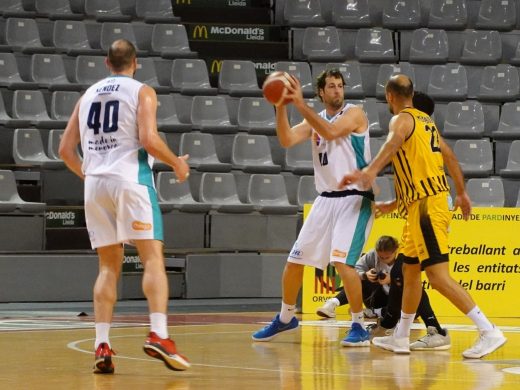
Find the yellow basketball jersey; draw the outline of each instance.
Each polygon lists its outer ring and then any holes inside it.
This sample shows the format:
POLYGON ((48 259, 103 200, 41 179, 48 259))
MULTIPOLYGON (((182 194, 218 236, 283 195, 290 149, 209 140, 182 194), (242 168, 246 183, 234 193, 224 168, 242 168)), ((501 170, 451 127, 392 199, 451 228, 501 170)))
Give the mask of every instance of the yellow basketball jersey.
POLYGON ((434 195, 440 192, 450 191, 444 169, 444 164, 439 143, 439 134, 434 122, 427 114, 414 108, 408 108, 401 111, 412 116, 414 120, 414 129, 402 145, 392 160, 394 172, 394 181, 399 211, 402 215, 406 215, 408 206, 413 202, 428 196, 434 195))

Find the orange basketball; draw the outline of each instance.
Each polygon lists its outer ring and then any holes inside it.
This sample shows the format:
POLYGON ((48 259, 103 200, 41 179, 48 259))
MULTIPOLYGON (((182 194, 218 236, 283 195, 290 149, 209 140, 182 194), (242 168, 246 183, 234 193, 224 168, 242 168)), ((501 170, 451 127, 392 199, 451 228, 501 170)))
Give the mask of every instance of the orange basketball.
POLYGON ((290 102, 290 99, 285 98, 287 91, 286 87, 290 85, 289 78, 291 77, 288 73, 280 71, 276 71, 269 74, 265 80, 262 89, 264 98, 273 105, 286 104, 290 102))

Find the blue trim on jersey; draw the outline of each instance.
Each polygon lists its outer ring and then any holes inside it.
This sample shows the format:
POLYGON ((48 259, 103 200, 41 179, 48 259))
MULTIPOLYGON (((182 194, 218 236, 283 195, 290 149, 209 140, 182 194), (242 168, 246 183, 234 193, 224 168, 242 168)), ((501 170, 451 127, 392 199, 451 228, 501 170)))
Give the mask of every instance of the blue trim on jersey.
POLYGON ((147 187, 152 210, 153 220, 153 227, 154 231, 153 233, 154 239, 163 241, 163 225, 162 216, 158 202, 156 192, 153 185, 153 180, 152 171, 148 163, 148 154, 145 149, 142 148, 138 150, 138 183, 147 187))
POLYGON ((368 165, 366 161, 364 156, 365 142, 365 137, 364 135, 362 136, 350 136, 352 146, 355 152, 357 168, 360 169, 364 168, 368 165))
POLYGON ((352 240, 349 252, 346 259, 346 264, 349 265, 354 266, 359 258, 363 249, 365 245, 366 235, 366 229, 369 221, 372 215, 372 202, 367 198, 363 197, 356 226, 352 240))

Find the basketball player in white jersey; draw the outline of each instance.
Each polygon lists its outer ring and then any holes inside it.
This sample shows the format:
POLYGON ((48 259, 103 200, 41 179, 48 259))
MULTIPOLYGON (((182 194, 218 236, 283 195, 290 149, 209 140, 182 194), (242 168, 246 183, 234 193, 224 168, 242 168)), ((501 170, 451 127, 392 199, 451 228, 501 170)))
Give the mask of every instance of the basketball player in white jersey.
POLYGON ((365 167, 370 160, 368 125, 367 117, 361 108, 344 102, 344 80, 340 70, 335 69, 325 71, 318 77, 317 84, 318 95, 326 108, 317 115, 304 101, 299 81, 293 77, 288 92, 288 97, 303 117, 303 121, 294 127, 290 127, 286 106, 281 104, 276 109, 277 135, 282 146, 288 148, 311 138, 316 189, 320 194, 315 201, 311 212, 307 218, 291 251, 284 270, 282 283, 283 287, 281 311, 269 325, 252 335, 254 341, 268 341, 281 332, 297 328, 299 322, 294 315, 297 296, 302 284, 304 265, 312 266, 323 270, 332 262, 341 278, 351 309, 353 325, 341 344, 345 346, 366 346, 370 345, 368 332, 364 328, 361 281, 355 270, 354 266, 360 255, 373 223, 372 205, 374 197, 372 191, 362 191, 355 185, 338 187, 346 167, 365 167))
POLYGON ((116 40, 109 48, 106 64, 112 74, 88 88, 76 105, 60 143, 60 155, 70 170, 85 180, 85 216, 92 247, 96 249, 99 257, 99 272, 94 288, 94 303, 96 336, 94 373, 113 373, 112 351, 109 339, 109 331, 114 307, 117 297, 117 281, 120 275, 123 261, 123 243, 131 243, 136 246, 144 268, 143 289, 149 305, 151 330, 143 348, 148 355, 162 359, 168 368, 175 370, 186 370, 190 365, 186 358, 176 352, 175 342, 168 337, 167 322, 168 282, 164 266, 162 221, 151 170, 154 156, 173 168, 179 181, 185 181, 189 175, 189 168, 186 162, 187 156, 177 157, 162 140, 158 134, 156 122, 157 98, 154 89, 133 79, 137 67, 136 52, 133 44, 125 40, 116 40), (83 162, 78 156, 77 147, 80 142, 83 152, 83 162))

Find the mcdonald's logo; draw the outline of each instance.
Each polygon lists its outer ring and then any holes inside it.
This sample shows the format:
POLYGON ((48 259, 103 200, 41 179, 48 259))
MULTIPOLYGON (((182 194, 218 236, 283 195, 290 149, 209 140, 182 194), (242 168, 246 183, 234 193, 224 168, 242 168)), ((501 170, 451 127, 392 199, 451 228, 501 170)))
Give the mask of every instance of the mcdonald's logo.
POLYGON ((210 71, 213 75, 213 73, 218 73, 221 71, 222 65, 222 60, 213 59, 210 69, 210 71))
POLYGON ((176 4, 184 4, 191 5, 191 0, 176 0, 176 4))
POLYGON ((192 36, 194 39, 201 38, 208 39, 208 33, 207 26, 203 25, 196 25, 193 30, 192 36))

